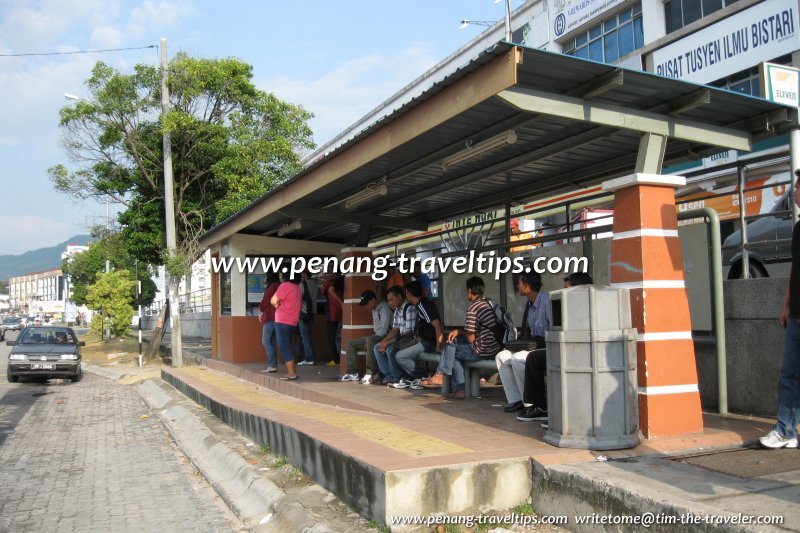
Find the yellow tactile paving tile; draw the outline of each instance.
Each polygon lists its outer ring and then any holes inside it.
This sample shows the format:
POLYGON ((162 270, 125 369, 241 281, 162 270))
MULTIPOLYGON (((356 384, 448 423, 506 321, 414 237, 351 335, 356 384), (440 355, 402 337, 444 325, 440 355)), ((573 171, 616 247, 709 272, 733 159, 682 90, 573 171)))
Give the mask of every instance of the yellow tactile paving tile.
POLYGON ((180 371, 246 403, 271 410, 321 422, 350 432, 354 435, 386 447, 410 457, 430 457, 469 453, 475 450, 428 435, 404 428, 380 418, 364 416, 346 412, 319 404, 312 404, 298 400, 285 400, 277 393, 265 393, 257 390, 254 384, 244 383, 236 378, 199 367, 184 367, 180 371))

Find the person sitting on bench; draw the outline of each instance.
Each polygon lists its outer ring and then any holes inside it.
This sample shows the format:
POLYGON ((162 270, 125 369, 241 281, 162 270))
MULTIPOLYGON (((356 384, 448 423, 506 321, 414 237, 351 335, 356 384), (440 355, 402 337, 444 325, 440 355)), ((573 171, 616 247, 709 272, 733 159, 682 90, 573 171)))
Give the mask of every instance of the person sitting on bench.
POLYGON ((412 346, 397 351, 395 355, 395 361, 404 374, 398 383, 393 384, 393 388, 404 388, 421 389, 420 379, 414 379, 414 372, 417 360, 422 353, 426 352, 441 351, 443 339, 443 327, 438 313, 438 309, 432 301, 426 297, 423 285, 420 281, 411 281, 406 288, 406 296, 408 301, 416 306, 417 312, 417 319, 416 332, 421 340, 412 346))
MULTIPOLYGON (((542 282, 541 275, 534 271, 521 274, 517 281, 517 290, 519 295, 526 298, 526 304, 524 310, 520 340, 529 339, 538 348, 544 347, 544 333, 549 330, 552 322, 550 314, 550 299, 548 293, 542 290, 542 282)), ((524 387, 524 362, 528 355, 530 349, 523 349, 515 352, 505 349, 499 352, 495 360, 508 403, 504 407, 505 412, 515 412, 524 409, 522 394, 524 387)))
POLYGON ((393 312, 388 302, 378 300, 375 292, 371 290, 364 290, 361 295, 359 306, 366 306, 371 310, 373 323, 373 335, 357 338, 350 341, 346 349, 347 363, 346 373, 339 380, 343 382, 354 381, 359 381, 358 370, 358 350, 364 350, 366 354, 366 373, 361 380, 361 384, 369 384, 378 377, 379 368, 374 355, 374 348, 387 334, 392 324, 393 312))
POLYGON ((492 305, 484 296, 485 286, 483 280, 475 275, 466 281, 466 296, 470 304, 466 312, 464 328, 455 328, 448 334, 447 341, 442 352, 442 356, 436 375, 423 382, 423 387, 440 387, 443 380, 443 375, 452 375, 454 391, 448 396, 462 400, 465 396, 465 378, 463 362, 492 358, 500 351, 501 347, 494 334, 494 327, 497 321, 492 305))
MULTIPOLYGON (((546 355, 546 350, 538 349, 529 353, 525 359, 524 366, 521 370, 524 374, 523 402, 526 407, 516 416, 517 420, 525 422, 539 420, 548 420, 548 412, 546 388, 546 374, 547 370, 546 355)), ((564 278, 566 288, 587 284, 592 284, 593 280, 587 273, 574 273, 564 278)), ((515 371, 520 371, 519 362, 515 360, 515 371)))

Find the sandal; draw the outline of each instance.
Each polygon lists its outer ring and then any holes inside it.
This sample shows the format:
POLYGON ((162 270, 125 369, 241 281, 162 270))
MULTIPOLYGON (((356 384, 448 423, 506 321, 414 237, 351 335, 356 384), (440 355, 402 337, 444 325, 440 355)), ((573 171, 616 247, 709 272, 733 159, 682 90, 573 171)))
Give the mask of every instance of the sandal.
POLYGON ((443 385, 443 378, 441 374, 437 374, 429 378, 421 381, 420 384, 422 387, 429 388, 441 388, 443 385), (437 380, 437 375, 439 377, 437 380))
POLYGON ((296 375, 294 376, 281 376, 279 379, 282 381, 294 381, 298 380, 298 376, 296 375))

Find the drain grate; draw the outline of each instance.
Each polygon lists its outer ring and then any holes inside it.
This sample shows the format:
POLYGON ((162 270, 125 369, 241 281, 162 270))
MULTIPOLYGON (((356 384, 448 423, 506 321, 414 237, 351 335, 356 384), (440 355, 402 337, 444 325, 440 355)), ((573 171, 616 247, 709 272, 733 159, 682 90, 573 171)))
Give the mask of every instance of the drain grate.
POLYGON ((786 449, 768 450, 760 449, 747 449, 701 455, 676 459, 683 463, 743 478, 752 478, 772 475, 791 471, 800 470, 800 449, 786 449))

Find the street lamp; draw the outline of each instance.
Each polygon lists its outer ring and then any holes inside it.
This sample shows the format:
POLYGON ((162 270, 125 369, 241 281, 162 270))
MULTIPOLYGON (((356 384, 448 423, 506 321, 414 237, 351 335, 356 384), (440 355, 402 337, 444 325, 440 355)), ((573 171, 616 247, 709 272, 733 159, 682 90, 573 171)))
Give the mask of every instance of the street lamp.
MULTIPOLYGON (((512 42, 511 19, 511 13, 510 0, 505 0, 505 40, 510 43, 512 42)), ((490 27, 494 26, 497 22, 493 21, 475 21, 467 19, 462 19, 459 29, 464 29, 469 25, 476 25, 490 27)), ((494 0, 495 5, 504 0, 494 0)))

